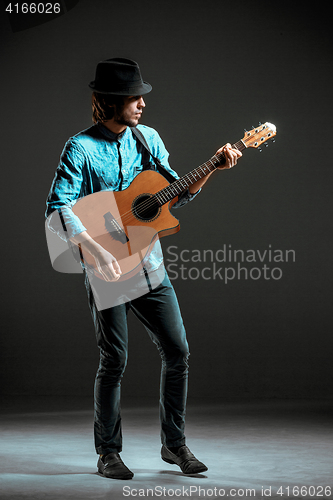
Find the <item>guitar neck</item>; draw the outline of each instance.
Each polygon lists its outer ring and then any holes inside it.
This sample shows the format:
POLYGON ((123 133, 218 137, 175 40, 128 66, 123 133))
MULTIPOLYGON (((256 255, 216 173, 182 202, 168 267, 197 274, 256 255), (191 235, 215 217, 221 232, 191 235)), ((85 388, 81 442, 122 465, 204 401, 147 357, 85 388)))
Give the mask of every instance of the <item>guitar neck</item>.
MULTIPOLYGON (((155 194, 158 204, 161 206, 173 199, 196 182, 209 174, 225 163, 226 159, 224 153, 222 152, 212 156, 209 160, 170 184, 166 187, 155 194)), ((232 145, 232 148, 241 151, 247 147, 242 140, 232 145)))

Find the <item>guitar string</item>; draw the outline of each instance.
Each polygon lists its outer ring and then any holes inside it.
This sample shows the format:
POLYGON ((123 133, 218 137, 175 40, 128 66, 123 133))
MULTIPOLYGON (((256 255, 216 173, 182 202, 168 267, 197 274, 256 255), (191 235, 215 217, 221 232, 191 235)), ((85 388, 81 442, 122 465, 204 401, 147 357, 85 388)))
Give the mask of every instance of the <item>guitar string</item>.
MULTIPOLYGON (((209 160, 184 176, 164 188, 156 193, 151 195, 148 199, 138 205, 135 209, 137 215, 143 214, 148 209, 157 205, 162 206, 170 201, 174 198, 184 190, 183 182, 185 182, 185 188, 190 187, 184 178, 186 177, 189 181, 191 176, 193 181, 190 185, 197 181, 196 177, 199 169, 205 174, 199 177, 199 179, 207 175, 206 171, 207 167, 211 173, 210 167, 212 166, 215 170, 217 167, 213 160, 220 162, 221 157, 225 158, 224 153, 219 153, 219 155, 215 155, 209 160), (209 162, 211 164, 208 168, 209 162), (177 192, 180 187, 179 193, 177 192), (169 198, 171 194, 172 198, 169 198)), ((127 226, 131 220, 138 220, 130 209, 126 214, 126 212, 119 218, 114 219, 119 223, 120 221, 127 226)), ((232 147, 244 148, 243 143, 240 141, 232 147)))
MULTIPOLYGON (((200 179, 208 174, 204 170, 210 167, 206 164, 210 163, 215 168, 216 168, 212 160, 215 158, 218 162, 221 159, 216 155, 209 160, 195 169, 174 182, 170 184, 158 192, 151 195, 148 200, 140 203, 135 209, 136 214, 140 215, 146 210, 154 206, 159 205, 162 200, 162 205, 170 201, 184 190, 183 184, 185 181, 185 185, 186 189, 190 185, 197 181, 196 176, 198 176, 198 170, 201 169, 205 175, 199 176, 200 179), (192 177, 193 181, 189 185, 183 177, 188 177, 188 181, 192 177), (182 189, 178 192, 177 192, 180 187, 182 189), (168 197, 172 194, 172 198, 168 197)), ((115 220, 118 222, 121 220, 124 223, 128 224, 131 219, 137 219, 134 215, 132 210, 127 211, 119 218, 115 220)))
MULTIPOLYGON (((199 179, 195 179, 197 174, 200 180, 207 175, 206 169, 213 166, 213 169, 208 171, 208 174, 219 167, 214 162, 220 162, 221 158, 225 159, 225 154, 222 152, 213 156, 206 162, 186 174, 156 193, 152 194, 148 199, 143 202, 139 203, 137 207, 134 208, 137 215, 143 214, 147 210, 157 205, 162 206, 170 201, 178 195, 186 188, 195 183, 199 179), (186 182, 192 178, 193 182, 189 184, 186 182), (203 175, 198 174, 200 169, 203 173, 203 175), (162 203, 158 198, 158 197, 162 199, 162 203), (182 183, 183 181, 185 184, 185 188, 182 183), (164 196, 167 199, 164 201, 164 196), (179 192, 176 191, 180 188, 179 192), (169 198, 171 194, 172 198, 169 198)), ((128 225, 131 220, 137 220, 132 209, 123 214, 119 217, 114 219, 118 223, 120 222, 124 225, 128 225)), ((242 139, 241 140, 232 145, 232 147, 241 151, 247 147, 242 139)))
MULTIPOLYGON (((135 208, 135 213, 140 216, 142 214, 147 210, 157 205, 158 207, 162 206, 170 201, 191 185, 199 179, 195 178, 200 174, 194 172, 201 168, 205 174, 198 178, 200 179, 204 177, 204 176, 208 175, 205 171, 205 169, 209 168, 207 164, 210 160, 196 169, 177 180, 156 193, 151 194, 151 196, 146 200, 138 204, 135 208), (189 177, 194 177, 194 181, 189 184, 183 177, 191 178, 189 177), (183 183, 185 183, 185 188, 183 184, 183 183)), ((137 217, 133 214, 133 210, 128 210, 130 211, 124 213, 121 217, 116 219, 117 223, 121 220, 122 223, 127 225, 132 219, 137 221, 137 217)), ((212 162, 211 162, 214 169, 216 168, 212 162)), ((208 173, 214 171, 210 169, 208 173)))
MULTIPOLYGON (((213 166, 213 170, 209 170, 209 173, 218 168, 218 165, 214 164, 214 160, 218 162, 223 158, 225 159, 225 154, 222 152, 213 156, 209 160, 183 176, 156 193, 152 194, 148 199, 143 202, 139 203, 135 210, 137 215, 143 214, 148 209, 157 205, 160 207, 164 205, 173 199, 185 189, 182 183, 184 181, 186 189, 187 188, 198 180, 195 175, 198 175, 200 180, 207 175, 208 175, 205 171, 208 167, 209 162, 213 166), (191 180, 192 177, 192 182, 188 185, 187 180, 191 180), (199 174, 199 170, 203 171, 203 175, 199 174), (162 205, 161 202, 158 198, 159 196, 162 200, 162 205), (162 198, 166 196, 166 201, 162 198), (176 192, 180 188, 179 193, 176 192), (172 196, 169 200, 170 194, 172 196)), ((119 217, 114 219, 119 224, 120 221, 123 225, 128 225, 131 220, 139 220, 133 213, 132 208, 119 217)), ((244 136, 243 140, 240 140, 231 146, 241 151, 247 148, 248 139, 244 136)), ((251 136, 251 142, 255 141, 255 136, 251 136)), ((261 142, 265 142, 269 137, 268 137, 261 142)))
MULTIPOLYGON (((182 192, 185 189, 181 182, 185 182, 185 188, 187 188, 198 180, 195 175, 199 175, 198 170, 202 170, 204 175, 198 177, 200 179, 208 175, 205 170, 213 165, 213 170, 209 170, 208 174, 218 167, 214 162, 220 162, 221 158, 225 158, 224 153, 220 153, 214 156, 206 162, 183 176, 156 193, 152 194, 148 199, 138 205, 135 209, 136 214, 140 215, 146 210, 161 202, 158 197, 162 199, 162 206, 170 201, 182 192), (185 179, 185 176, 189 181, 191 176, 193 181, 189 185, 185 179), (174 193, 174 190, 178 191, 178 187, 182 189, 178 192, 174 193), (172 198, 168 199, 171 194, 172 198), (211 166, 208 166, 209 162, 211 166), (164 196, 166 199, 164 202, 164 196)), ((116 221, 128 224, 131 219, 136 220, 137 218, 133 215, 133 211, 131 210, 125 213, 119 218, 115 219, 116 221)), ((231 146, 242 151, 246 147, 241 140, 231 146)))

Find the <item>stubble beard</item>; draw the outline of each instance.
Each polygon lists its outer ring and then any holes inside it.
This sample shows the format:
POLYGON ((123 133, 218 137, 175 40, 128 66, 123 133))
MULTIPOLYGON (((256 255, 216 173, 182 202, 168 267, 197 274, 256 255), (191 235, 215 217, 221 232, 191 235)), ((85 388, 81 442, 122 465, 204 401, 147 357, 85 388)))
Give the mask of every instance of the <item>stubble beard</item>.
POLYGON ((136 127, 141 117, 141 114, 140 116, 132 117, 132 114, 128 114, 121 109, 120 110, 116 112, 114 119, 118 124, 125 125, 131 127, 136 127))

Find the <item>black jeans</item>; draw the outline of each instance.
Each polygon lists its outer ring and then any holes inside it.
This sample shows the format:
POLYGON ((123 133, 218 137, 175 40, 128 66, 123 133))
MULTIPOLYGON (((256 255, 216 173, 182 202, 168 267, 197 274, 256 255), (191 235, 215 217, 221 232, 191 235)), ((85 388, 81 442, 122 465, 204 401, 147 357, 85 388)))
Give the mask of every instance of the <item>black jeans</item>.
POLYGON ((166 273, 161 284, 148 293, 130 302, 99 311, 98 312, 88 278, 86 281, 89 303, 93 318, 96 332, 98 346, 100 350, 100 361, 95 382, 95 407, 94 430, 96 453, 101 454, 122 451, 121 415, 120 410, 120 393, 121 381, 127 363, 128 345, 127 315, 130 308, 144 325, 151 339, 156 345, 162 360, 160 388, 160 405, 161 437, 162 443, 169 447, 182 446, 185 442, 184 428, 185 424, 185 412, 187 392, 189 350, 184 326, 175 292, 166 273))

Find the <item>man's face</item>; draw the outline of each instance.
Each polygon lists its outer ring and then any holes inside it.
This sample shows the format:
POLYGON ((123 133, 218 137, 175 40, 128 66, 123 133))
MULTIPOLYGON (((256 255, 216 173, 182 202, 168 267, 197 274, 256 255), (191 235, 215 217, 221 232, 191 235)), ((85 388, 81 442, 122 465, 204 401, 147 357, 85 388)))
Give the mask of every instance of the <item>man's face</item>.
POLYGON ((119 124, 134 127, 137 125, 141 117, 144 106, 145 108, 145 103, 142 96, 125 96, 124 99, 124 104, 119 108, 115 110, 114 121, 119 124))

